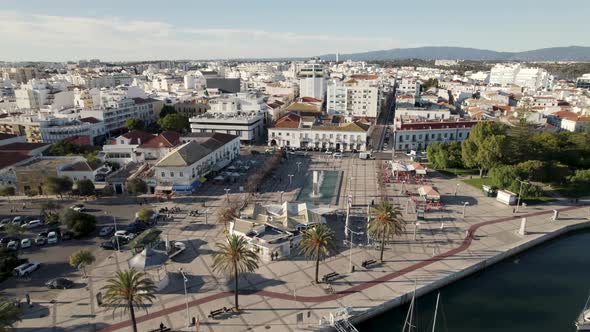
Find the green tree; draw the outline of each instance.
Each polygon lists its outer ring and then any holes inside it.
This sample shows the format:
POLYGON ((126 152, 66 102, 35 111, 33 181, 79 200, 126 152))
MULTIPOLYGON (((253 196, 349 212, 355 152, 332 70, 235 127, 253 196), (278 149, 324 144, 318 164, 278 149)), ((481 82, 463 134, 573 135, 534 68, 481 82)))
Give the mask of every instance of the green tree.
POLYGON ((124 126, 129 130, 142 130, 144 127, 144 123, 141 119, 135 118, 131 118, 126 120, 124 126))
POLYGON ((19 225, 15 224, 6 224, 3 229, 6 234, 10 236, 16 236, 20 235, 24 233, 24 229, 19 225))
POLYGON ((136 271, 133 267, 129 270, 116 272, 116 277, 108 280, 106 285, 101 288, 104 292, 103 301, 104 303, 113 307, 113 316, 117 310, 123 309, 124 314, 128 312, 131 318, 133 331, 137 332, 137 323, 135 315, 135 308, 144 308, 147 312, 147 306, 153 302, 156 298, 154 294, 157 289, 153 281, 147 277, 145 273, 136 271))
POLYGON ((381 263, 383 263, 383 259, 385 244, 385 242, 395 236, 400 236, 405 228, 405 224, 402 218, 402 214, 400 209, 385 201, 383 201, 374 208, 374 216, 370 221, 368 227, 368 233, 374 238, 381 240, 380 259, 381 263))
POLYGON ((89 214, 76 211, 66 208, 61 211, 60 215, 60 219, 63 224, 70 230, 74 232, 78 236, 84 236, 89 234, 95 230, 96 226, 96 220, 95 216, 89 214))
POLYGON ((164 105, 159 114, 160 118, 163 118, 170 114, 177 114, 177 112, 173 106, 168 105, 164 105))
POLYGON ((44 217, 44 221, 47 225, 59 223, 59 214, 58 210, 61 209, 61 205, 53 201, 48 201, 40 204, 41 212, 40 214, 44 217))
POLYGON ((158 123, 163 130, 169 130, 179 132, 183 132, 189 130, 189 123, 188 118, 182 115, 178 114, 169 114, 159 120, 158 123))
POLYGON ((491 121, 481 121, 472 128, 468 138, 461 143, 463 164, 469 168, 480 168, 480 176, 483 175, 483 171, 489 169, 490 167, 499 163, 498 157, 504 153, 505 146, 497 146, 500 144, 505 145, 506 141, 504 135, 505 133, 505 126, 491 121), (497 138, 490 142, 494 136, 503 136, 504 138, 497 138), (486 151, 491 148, 493 151, 486 151))
POLYGON ((82 179, 84 180, 79 180, 76 182, 76 186, 77 192, 80 196, 91 196, 95 194, 95 188, 94 184, 91 180, 87 179, 82 179))
POLYGON ((332 253, 336 251, 336 247, 333 232, 324 224, 318 224, 304 231, 302 239, 299 243, 299 250, 307 257, 315 260, 315 282, 319 284, 319 265, 320 261, 332 253))
POLYGON ((70 266, 77 268, 82 268, 84 276, 86 276, 86 266, 90 265, 94 263, 96 259, 94 255, 93 255, 91 251, 85 249, 81 249, 71 254, 69 258, 69 262, 70 266))
POLYGON ((43 179, 42 189, 46 194, 57 195, 61 197, 66 193, 71 191, 73 184, 72 180, 64 176, 60 177, 54 176, 48 176, 43 179))
POLYGON ((132 194, 138 195, 139 194, 144 194, 146 193, 148 188, 146 182, 141 179, 137 178, 129 179, 126 183, 127 191, 132 194))
POLYGON ((227 237, 227 241, 216 244, 217 250, 213 255, 213 262, 212 267, 213 271, 223 273, 234 279, 234 302, 236 310, 239 310, 238 298, 239 282, 239 274, 252 272, 259 268, 259 258, 256 252, 252 251, 249 246, 248 241, 242 237, 234 234, 227 237))
POLYGON ((460 143, 456 142, 452 142, 450 143, 436 143, 428 145, 427 150, 427 156, 428 160, 432 163, 434 167, 438 169, 459 168, 463 166, 461 153, 461 147, 460 143))
POLYGON ((14 196, 15 194, 15 188, 11 186, 3 186, 1 187, 0 188, 0 196, 14 196))
POLYGON ((140 220, 144 222, 148 222, 153 215, 155 214, 154 210, 147 208, 142 208, 138 210, 137 214, 137 218, 140 220))
POLYGON ((7 332, 8 328, 12 328, 15 322, 21 321, 21 313, 19 308, 14 305, 14 303, 4 298, 0 299, 0 332, 7 332))
POLYGON ((107 185, 100 191, 103 196, 112 196, 114 194, 114 190, 112 186, 111 185, 107 185))
POLYGON ((439 83, 438 79, 434 78, 431 78, 421 84, 421 91, 426 91, 430 89, 431 88, 438 88, 439 83))

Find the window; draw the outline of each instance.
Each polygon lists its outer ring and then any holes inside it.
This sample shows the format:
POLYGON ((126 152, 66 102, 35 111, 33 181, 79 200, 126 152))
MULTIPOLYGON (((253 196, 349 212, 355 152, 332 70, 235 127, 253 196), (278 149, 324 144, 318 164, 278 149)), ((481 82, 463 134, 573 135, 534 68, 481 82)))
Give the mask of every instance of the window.
POLYGON ((179 176, 182 177, 183 177, 183 172, 179 172, 179 176))
POLYGON ((170 177, 174 177, 174 172, 170 172, 170 177))

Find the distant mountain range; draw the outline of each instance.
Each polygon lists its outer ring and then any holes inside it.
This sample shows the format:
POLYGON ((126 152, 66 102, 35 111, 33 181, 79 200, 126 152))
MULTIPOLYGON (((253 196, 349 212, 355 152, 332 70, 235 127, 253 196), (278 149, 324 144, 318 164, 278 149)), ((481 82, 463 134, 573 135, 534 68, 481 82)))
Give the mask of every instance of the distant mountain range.
MULTIPOLYGON (((556 47, 539 49, 521 52, 502 52, 472 48, 454 47, 430 47, 404 48, 348 54, 339 54, 339 61, 350 60, 359 60, 363 61, 378 60, 389 60, 412 59, 433 60, 438 59, 461 60, 498 61, 590 61, 590 47, 574 46, 567 47, 556 47)), ((334 53, 320 56, 321 59, 334 61, 336 57, 334 53)))

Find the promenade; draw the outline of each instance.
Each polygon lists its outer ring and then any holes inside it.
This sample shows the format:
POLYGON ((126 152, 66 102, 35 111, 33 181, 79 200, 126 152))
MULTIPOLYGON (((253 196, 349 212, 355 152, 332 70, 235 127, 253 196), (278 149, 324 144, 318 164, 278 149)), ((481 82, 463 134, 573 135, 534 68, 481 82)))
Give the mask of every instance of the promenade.
MULTIPOLYGON (((232 282, 210 270, 215 244, 223 238, 222 226, 211 224, 226 198, 205 192, 200 198, 206 200, 210 212, 208 225, 201 216, 196 220, 181 212, 174 221, 163 226, 163 236, 188 243, 187 253, 165 266, 171 279, 169 286, 157 295, 157 300, 146 311, 136 310, 140 332, 155 329, 162 323, 176 331, 195 331, 195 327, 187 327, 188 318, 197 317, 200 323, 199 331, 308 331, 320 329, 319 322, 341 308, 350 307, 353 311, 353 320, 365 318, 409 299, 415 285, 419 294, 443 285, 512 251, 574 225, 586 225, 590 213, 585 200, 574 206, 565 201, 557 201, 549 205, 527 207, 514 215, 513 209, 483 195, 481 191, 461 183, 435 175, 432 181, 443 197, 445 210, 426 212, 426 220, 415 226, 416 216, 411 207, 406 212, 407 198, 401 193, 405 190, 415 191, 416 187, 390 184, 381 190, 377 184, 378 161, 362 161, 355 158, 326 163, 321 156, 304 165, 306 170, 335 169, 343 171, 338 207, 344 207, 343 198, 350 193, 354 197, 351 226, 362 227, 368 205, 383 195, 402 208, 407 225, 405 233, 386 247, 385 262, 366 269, 360 266, 362 261, 379 258, 379 250, 373 243, 355 239, 352 254, 343 237, 342 214, 330 221, 338 235, 339 253, 323 261, 320 266, 320 275, 337 271, 342 277, 331 283, 332 293, 325 284, 313 284, 314 264, 301 256, 262 264, 259 270, 240 279, 240 314, 229 314, 216 319, 207 318, 209 311, 233 305, 232 282), (517 233, 523 216, 527 218, 527 235, 522 236, 517 233), (187 293, 185 297, 180 267, 188 274, 187 293), (559 220, 552 221, 553 209, 560 211, 559 220), (350 272, 351 261, 357 271, 350 272)), ((41 308, 30 309, 30 315, 17 325, 20 331, 131 331, 128 316, 114 315, 112 309, 95 306, 94 296, 118 268, 125 269, 131 253, 123 252, 115 257, 115 253, 93 267, 87 289, 62 291, 53 303, 39 304, 41 308), (33 317, 43 308, 47 308, 47 316, 33 317)), ((264 203, 277 202, 279 192, 284 191, 285 199, 293 199, 298 191, 298 184, 307 174, 302 171, 291 185, 284 179, 259 199, 264 203)), ((200 206, 200 202, 179 200, 173 203, 186 211, 200 206)), ((294 162, 286 166, 285 174, 296 173, 294 162)))

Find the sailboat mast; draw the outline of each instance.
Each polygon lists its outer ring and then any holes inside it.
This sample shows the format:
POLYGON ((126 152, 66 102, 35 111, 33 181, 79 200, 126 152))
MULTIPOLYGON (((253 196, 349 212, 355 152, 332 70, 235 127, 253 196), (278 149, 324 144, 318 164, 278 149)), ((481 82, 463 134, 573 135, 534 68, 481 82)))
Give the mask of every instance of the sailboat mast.
POLYGON ((439 305, 440 296, 440 292, 438 292, 437 297, 435 309, 433 324, 432 328, 432 332, 435 332, 436 323, 437 313, 439 305))

